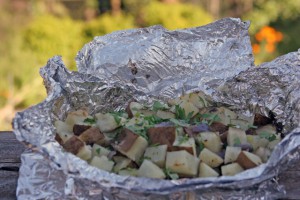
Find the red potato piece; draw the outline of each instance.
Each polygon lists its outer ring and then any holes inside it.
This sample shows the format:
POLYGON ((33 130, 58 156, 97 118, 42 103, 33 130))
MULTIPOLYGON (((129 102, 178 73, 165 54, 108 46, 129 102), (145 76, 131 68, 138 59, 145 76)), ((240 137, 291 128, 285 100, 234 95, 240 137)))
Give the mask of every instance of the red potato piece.
POLYGON ((212 132, 219 132, 219 134, 223 134, 224 132, 228 131, 229 127, 228 126, 223 124, 219 122, 214 122, 210 125, 209 130, 212 132))
POLYGON ((64 143, 62 139, 59 134, 56 134, 55 136, 55 140, 61 145, 65 144, 64 143))
POLYGON ((153 127, 148 129, 148 134, 151 144, 158 144, 162 145, 166 144, 168 147, 169 150, 172 146, 176 138, 176 128, 174 127, 153 127))
POLYGON ((104 143, 105 137, 103 134, 103 133, 100 132, 99 128, 95 127, 92 127, 88 129, 82 133, 79 137, 82 141, 84 141, 87 145, 92 144, 94 144, 95 143, 100 145, 104 143))
POLYGON ((255 114, 254 121, 253 125, 256 126, 260 126, 258 127, 263 126, 268 124, 272 124, 272 120, 269 118, 260 114, 255 114))
POLYGON ((236 161, 237 163, 245 169, 248 169, 253 168, 263 163, 262 162, 262 161, 260 157, 252 153, 246 151, 242 151, 239 155, 236 161))
POLYGON ((133 101, 129 102, 129 103, 125 110, 127 113, 129 118, 135 117, 134 116, 138 110, 142 110, 143 109, 143 105, 140 104, 134 101, 133 101))
POLYGON ((74 124, 73 129, 73 131, 74 135, 78 136, 82 134, 82 133, 92 127, 88 125, 86 125, 74 124))
POLYGON ((192 155, 194 155, 194 152, 193 147, 181 146, 172 146, 168 148, 168 152, 172 152, 177 151, 184 150, 191 154, 192 155))
POLYGON ((118 143, 116 147, 117 149, 125 152, 129 151, 132 146, 135 142, 138 137, 139 136, 130 130, 125 128, 120 134, 120 137, 117 139, 118 143))
POLYGON ((75 136, 73 136, 69 139, 62 145, 65 150, 75 155, 80 151, 80 149, 84 147, 85 146, 84 142, 77 137, 75 136))

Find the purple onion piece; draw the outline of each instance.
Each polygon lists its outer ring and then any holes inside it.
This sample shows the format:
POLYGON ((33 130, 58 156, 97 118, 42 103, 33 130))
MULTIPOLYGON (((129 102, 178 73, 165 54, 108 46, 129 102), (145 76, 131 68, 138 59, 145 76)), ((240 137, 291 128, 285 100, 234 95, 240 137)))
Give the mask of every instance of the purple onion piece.
POLYGON ((167 127, 174 126, 174 123, 173 123, 169 121, 165 122, 162 122, 158 124, 155 125, 155 127, 167 127))
POLYGON ((200 123, 202 124, 198 124, 191 127, 193 132, 197 133, 198 132, 202 132, 209 131, 209 125, 205 123, 200 123))

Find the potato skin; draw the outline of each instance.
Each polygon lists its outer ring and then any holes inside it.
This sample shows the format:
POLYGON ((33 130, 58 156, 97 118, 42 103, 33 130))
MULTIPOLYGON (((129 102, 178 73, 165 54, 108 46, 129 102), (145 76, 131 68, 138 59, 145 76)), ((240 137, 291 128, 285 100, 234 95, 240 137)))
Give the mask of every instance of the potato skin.
POLYGON ((255 114, 254 121, 253 125, 258 126, 263 126, 268 124, 272 124, 272 119, 269 118, 265 116, 259 114, 255 114))
POLYGON ((121 133, 120 135, 119 133, 120 137, 116 140, 118 140, 117 149, 119 149, 125 152, 127 152, 132 146, 138 137, 139 136, 130 130, 126 128, 124 128, 124 129, 121 133))
POLYGON ((92 127, 88 129, 82 133, 79 137, 82 141, 83 141, 88 145, 96 143, 97 144, 101 144, 102 142, 100 141, 105 139, 105 136, 100 132, 99 128, 95 127, 92 127))
POLYGON ((82 134, 82 133, 92 127, 88 125, 86 125, 74 124, 73 129, 73 131, 74 135, 78 136, 82 134))
POLYGON ((255 167, 257 166, 259 166, 250 159, 248 157, 242 150, 238 157, 236 161, 239 165, 245 169, 250 169, 255 167))
POLYGON ((176 138, 176 128, 174 127, 152 127, 148 129, 148 134, 151 144, 157 144, 164 145, 164 144, 168 145, 168 150, 171 148, 176 138))
POLYGON ((63 141, 59 134, 56 134, 55 136, 55 140, 61 145, 63 145, 64 142, 63 141))
POLYGON ((223 123, 218 122, 214 122, 210 125, 209 130, 212 132, 219 132, 219 134, 223 134, 224 132, 228 131, 228 126, 223 124, 223 123))
POLYGON ((78 153, 81 148, 85 145, 83 141, 81 140, 76 136, 73 136, 69 139, 62 145, 65 150, 75 155, 78 153))

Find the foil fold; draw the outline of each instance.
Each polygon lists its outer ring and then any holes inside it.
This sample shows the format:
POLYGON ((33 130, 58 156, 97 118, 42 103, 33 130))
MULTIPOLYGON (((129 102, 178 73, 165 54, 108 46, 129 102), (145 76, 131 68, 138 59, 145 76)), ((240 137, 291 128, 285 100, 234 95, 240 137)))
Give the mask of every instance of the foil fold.
POLYGON ((116 32, 102 37, 98 37, 83 48, 77 55, 78 72, 71 72, 66 69, 60 57, 56 56, 48 61, 47 65, 41 69, 40 73, 44 80, 48 96, 43 102, 17 114, 13 122, 14 129, 17 139, 31 146, 31 150, 23 154, 17 193, 19 199, 43 198, 48 199, 226 199, 242 197, 246 199, 271 199, 284 196, 285 190, 273 180, 279 172, 283 171, 292 163, 300 159, 299 151, 300 137, 299 119, 300 83, 300 52, 291 53, 254 68, 251 44, 248 34, 249 23, 231 18, 226 18, 202 27, 173 31, 169 31, 159 26, 116 32), (283 125, 287 136, 274 150, 268 162, 255 168, 230 177, 181 179, 177 180, 160 180, 122 176, 103 171, 89 165, 78 157, 64 151, 54 139, 55 133, 54 120, 66 118, 67 112, 85 107, 91 114, 124 108, 133 99, 144 102, 150 102, 157 99, 173 98, 192 91, 203 91, 211 101, 226 105, 235 110, 248 115, 258 112, 267 115, 271 110, 277 121, 283 125))

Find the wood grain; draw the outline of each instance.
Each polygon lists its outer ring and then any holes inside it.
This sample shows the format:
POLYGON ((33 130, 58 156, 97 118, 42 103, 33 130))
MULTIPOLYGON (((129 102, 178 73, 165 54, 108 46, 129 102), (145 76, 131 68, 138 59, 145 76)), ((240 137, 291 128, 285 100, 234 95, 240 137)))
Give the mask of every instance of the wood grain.
MULTIPOLYGON (((10 200, 11 199, 16 199, 16 191, 18 175, 18 171, 20 164, 20 155, 25 149, 24 145, 17 141, 14 134, 11 132, 0 132, 0 199, 10 200)), ((284 185, 287 193, 284 198, 278 197, 284 199, 300 199, 300 161, 289 168, 289 170, 279 175, 279 183, 284 185)))

